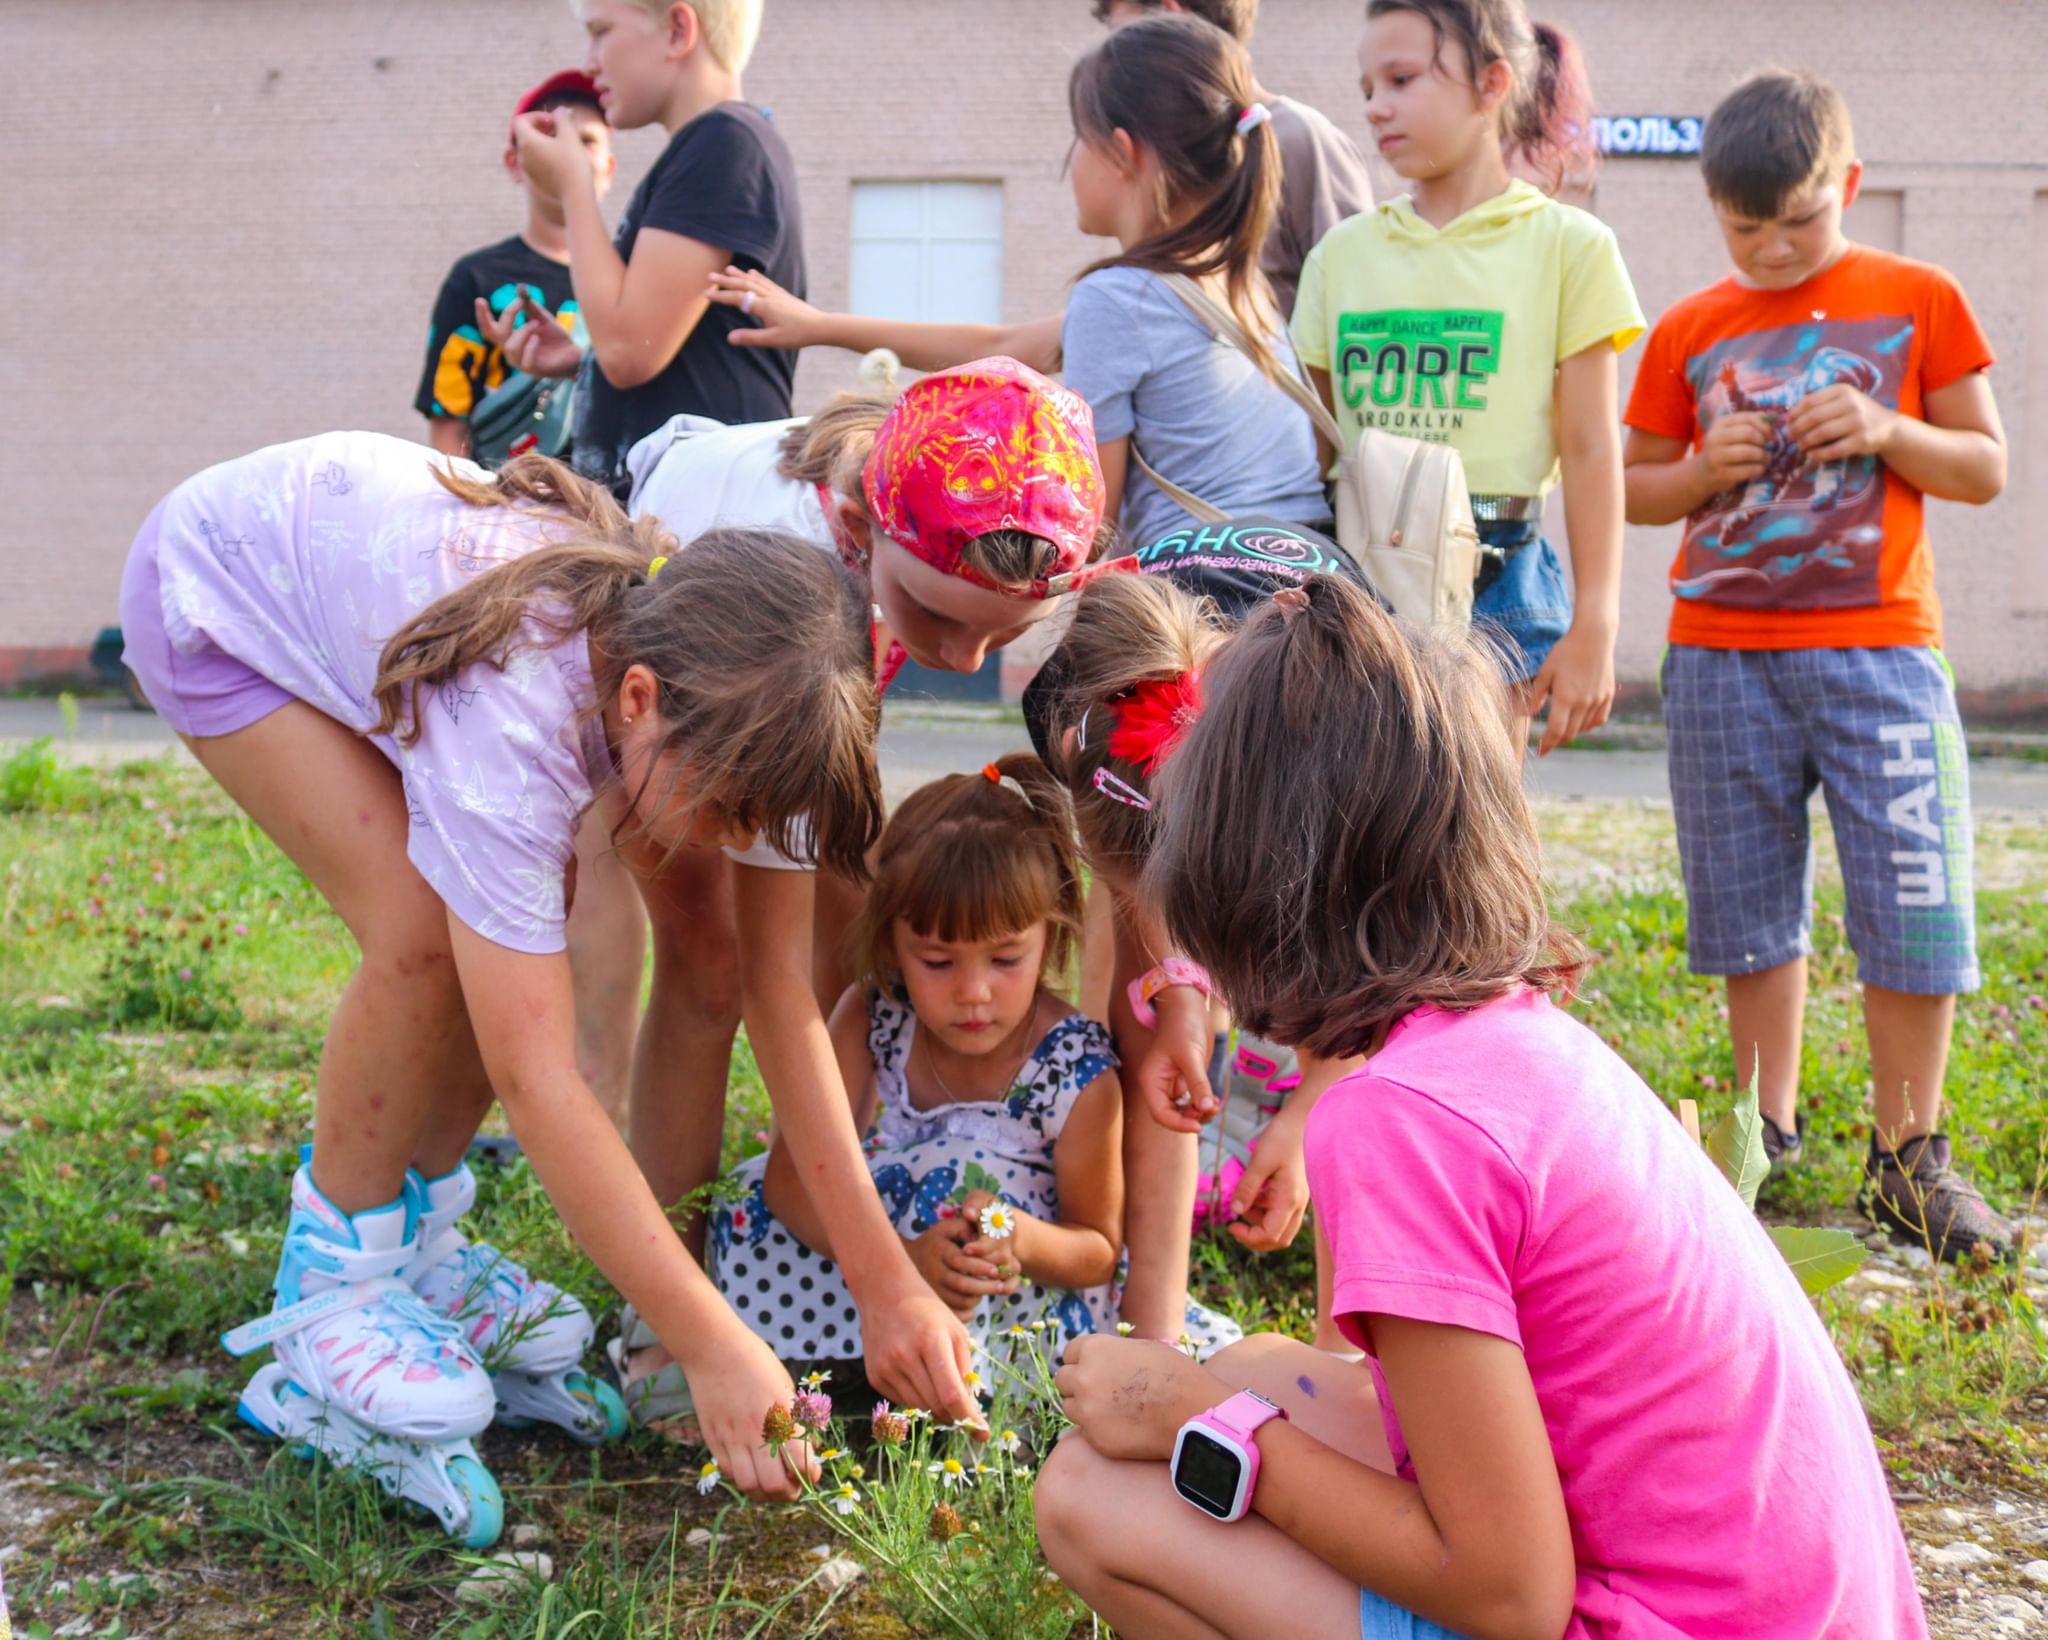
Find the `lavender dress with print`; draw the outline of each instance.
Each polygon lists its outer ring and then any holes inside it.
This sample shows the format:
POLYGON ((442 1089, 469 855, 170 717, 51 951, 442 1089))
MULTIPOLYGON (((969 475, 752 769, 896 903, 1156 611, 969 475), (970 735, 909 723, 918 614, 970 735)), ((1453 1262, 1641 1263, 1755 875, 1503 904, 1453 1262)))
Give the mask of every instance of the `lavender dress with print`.
MULTIPOLYGON (((902 1236, 920 1235, 975 1188, 990 1191, 1024 1212, 1046 1221, 1059 1218, 1053 1150, 1075 1102, 1088 1085, 1118 1064, 1110 1034, 1103 1025, 1075 1012, 1057 1022, 1034 1049, 1005 1098, 920 1110, 911 1104, 906 1072, 918 1021, 905 1004, 878 991, 870 999, 868 1038, 879 1099, 877 1122, 866 1146, 871 1174, 892 1222, 902 1236)), ((826 1361, 858 1358, 863 1350, 855 1304, 833 1260, 809 1249, 776 1219, 764 1200, 765 1154, 742 1162, 726 1181, 738 1196, 715 1210, 711 1223, 710 1272, 735 1312, 786 1361, 826 1361)), ((1060 1291, 1031 1282, 1010 1298, 985 1300, 967 1327, 977 1342, 1010 1327, 1044 1321, 1069 1336, 1109 1329, 1117 1318, 1117 1289, 1112 1285, 1060 1291)), ((1242 1336, 1233 1323, 1191 1304, 1188 1330, 1202 1355, 1242 1336)))
MULTIPOLYGON (((443 489, 433 471, 444 459, 422 446, 380 434, 351 431, 277 445, 208 469, 177 488, 158 510, 155 537, 137 542, 136 553, 153 552, 161 586, 162 638, 180 655, 226 654, 349 728, 366 731, 378 715, 371 697, 381 646, 410 617, 479 574, 547 543, 562 521, 527 509, 470 506, 443 489)), ((609 770, 585 640, 580 633, 564 639, 530 624, 526 641, 498 666, 475 664, 416 701, 421 736, 410 748, 385 735, 372 740, 401 774, 410 820, 407 855, 464 924, 495 943, 529 953, 564 949, 564 874, 577 824, 609 770)), ((488 482, 486 470, 457 460, 458 473, 488 482)))

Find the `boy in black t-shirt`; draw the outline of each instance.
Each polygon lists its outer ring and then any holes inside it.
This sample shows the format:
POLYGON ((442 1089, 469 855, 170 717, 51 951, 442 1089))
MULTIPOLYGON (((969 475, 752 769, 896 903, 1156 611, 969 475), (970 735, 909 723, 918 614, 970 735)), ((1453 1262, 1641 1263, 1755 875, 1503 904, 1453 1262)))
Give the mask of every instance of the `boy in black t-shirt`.
MULTIPOLYGON (((762 0, 582 0, 591 67, 606 114, 618 130, 658 123, 671 133, 668 146, 636 190, 613 242, 598 214, 592 169, 574 135, 545 113, 523 116, 514 124, 525 168, 564 200, 574 289, 592 345, 582 364, 574 461, 589 476, 616 483, 630 445, 680 412, 731 423, 786 419, 796 363, 791 351, 729 348, 726 335, 750 321, 736 309, 708 306, 709 275, 731 263, 762 271, 784 288, 802 293, 805 283, 795 168, 789 150, 762 111, 741 101, 740 77, 758 35, 762 0)), ((509 358, 532 374, 566 374, 578 365, 565 339, 538 328, 530 337, 510 337, 509 358)))
MULTIPOLYGON (((415 407, 429 421, 429 443, 442 452, 466 456, 471 450, 469 419, 480 401, 503 381, 509 368, 485 316, 515 328, 528 322, 536 305, 570 328, 576 315, 561 198, 539 188, 522 167, 515 140, 508 139, 503 162, 507 173, 527 194, 526 222, 520 234, 461 256, 449 271, 436 300, 415 407)), ((513 117, 541 110, 565 122, 589 156, 592 185, 600 196, 609 187, 615 168, 609 130, 593 80, 578 69, 553 74, 519 98, 513 117)))

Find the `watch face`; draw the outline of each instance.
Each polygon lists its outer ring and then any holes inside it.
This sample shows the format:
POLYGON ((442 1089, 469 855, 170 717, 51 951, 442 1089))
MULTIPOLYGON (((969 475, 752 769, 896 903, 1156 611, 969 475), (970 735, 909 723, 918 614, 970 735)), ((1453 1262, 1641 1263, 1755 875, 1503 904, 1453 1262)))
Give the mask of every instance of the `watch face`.
POLYGON ((1244 1462, 1234 1450, 1196 1428, 1185 1429, 1172 1479, 1176 1490, 1187 1500, 1216 1517, 1228 1519, 1235 1504, 1244 1462))

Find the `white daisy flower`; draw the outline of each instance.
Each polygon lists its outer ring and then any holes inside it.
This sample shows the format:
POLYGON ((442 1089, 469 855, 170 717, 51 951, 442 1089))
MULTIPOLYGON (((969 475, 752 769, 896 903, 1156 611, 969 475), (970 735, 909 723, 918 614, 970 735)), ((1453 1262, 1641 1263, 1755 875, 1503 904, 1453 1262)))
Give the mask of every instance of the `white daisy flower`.
POLYGON ((830 1499, 831 1507, 842 1516, 851 1515, 860 1505, 861 1499, 853 1484, 849 1482, 841 1485, 830 1499))
POLYGON ((1134 1325, 1125 1321, 1118 1321, 1115 1329, 1118 1335, 1128 1337, 1134 1333, 1134 1325))
POLYGON ((1006 1455, 1013 1456, 1020 1450, 1022 1444, 1020 1434, 1013 1429, 1003 1429, 994 1439, 995 1448, 1006 1455))
POLYGON ((716 1460, 705 1462, 701 1467, 696 1486, 697 1492, 701 1495, 707 1495, 719 1486, 723 1478, 716 1460))
POLYGON ((969 1479, 968 1472, 958 1459, 950 1457, 927 1465, 927 1473, 938 1478, 945 1489, 951 1490, 967 1484, 969 1479))
POLYGON ((1001 1202, 994 1202, 983 1208, 979 1215, 979 1226, 984 1237, 995 1239, 1007 1239, 1013 1235, 1015 1227, 1014 1215, 1008 1205, 1001 1202))
POLYGON ((828 1375, 822 1372, 814 1372, 804 1376, 801 1382, 806 1388, 814 1391, 822 1388, 828 1382, 828 1375))

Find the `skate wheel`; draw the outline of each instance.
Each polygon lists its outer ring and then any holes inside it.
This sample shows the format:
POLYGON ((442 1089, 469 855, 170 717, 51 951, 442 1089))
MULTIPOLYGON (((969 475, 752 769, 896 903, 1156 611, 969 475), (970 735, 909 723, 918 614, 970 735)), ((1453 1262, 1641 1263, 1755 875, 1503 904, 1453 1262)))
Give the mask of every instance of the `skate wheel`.
POLYGON ((449 1479, 468 1504, 467 1523, 460 1536, 465 1547, 476 1549, 488 1548, 498 1539, 503 1529, 504 1510, 501 1490, 495 1479, 479 1460, 465 1455, 448 1459, 447 1470, 449 1479))
POLYGON ((607 1443, 614 1442, 624 1437, 628 1430, 630 1421, 622 1396, 610 1382, 577 1372, 566 1379, 565 1387, 571 1396, 590 1407, 596 1420, 601 1420, 602 1430, 594 1433, 592 1440, 607 1443))

